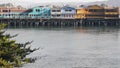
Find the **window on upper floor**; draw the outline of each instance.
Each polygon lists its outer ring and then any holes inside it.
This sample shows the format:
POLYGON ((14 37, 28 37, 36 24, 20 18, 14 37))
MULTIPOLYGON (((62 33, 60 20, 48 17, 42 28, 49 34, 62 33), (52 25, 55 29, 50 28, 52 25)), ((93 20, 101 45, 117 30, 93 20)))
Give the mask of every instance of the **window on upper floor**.
POLYGON ((73 10, 64 10, 67 12, 71 12, 73 10))
POLYGON ((3 12, 9 12, 9 10, 3 10, 3 12))
POLYGON ((57 12, 61 12, 61 10, 57 10, 57 12))
POLYGON ((52 12, 58 12, 56 10, 52 10, 52 12))
POLYGON ((33 14, 30 14, 30 16, 33 16, 33 14))
POLYGON ((105 12, 118 12, 118 9, 105 9, 105 12))
POLYGON ((62 10, 52 10, 52 12, 60 12, 62 10))
POLYGON ((104 9, 89 9, 89 12, 104 12, 104 9))
POLYGON ((59 17, 61 15, 59 14, 56 16, 59 17))
POLYGON ((36 12, 40 12, 40 9, 36 9, 36 12))
POLYGON ((48 14, 44 14, 44 16, 48 16, 48 14))

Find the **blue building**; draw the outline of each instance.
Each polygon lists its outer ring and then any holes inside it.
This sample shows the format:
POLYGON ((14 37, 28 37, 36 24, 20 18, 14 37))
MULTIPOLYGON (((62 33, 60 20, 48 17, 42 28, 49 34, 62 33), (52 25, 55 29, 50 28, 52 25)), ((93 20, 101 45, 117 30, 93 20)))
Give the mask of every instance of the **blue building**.
POLYGON ((72 19, 74 19, 75 18, 76 10, 75 8, 67 6, 64 6, 61 10, 61 18, 72 19))
POLYGON ((29 17, 27 18, 50 18, 51 16, 51 12, 49 7, 45 7, 39 6, 37 7, 33 7, 35 8, 29 9, 27 12, 23 13, 29 17))

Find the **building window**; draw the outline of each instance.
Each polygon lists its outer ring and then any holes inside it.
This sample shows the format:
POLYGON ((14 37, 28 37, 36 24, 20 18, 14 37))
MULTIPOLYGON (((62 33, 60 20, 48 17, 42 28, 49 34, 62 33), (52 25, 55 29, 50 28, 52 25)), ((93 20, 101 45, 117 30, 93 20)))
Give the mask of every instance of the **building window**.
POLYGON ((58 17, 60 17, 59 13, 57 16, 58 17))
POLYGON ((73 10, 64 10, 67 12, 71 12, 73 10))
POLYGON ((61 10, 57 10, 57 12, 61 12, 61 10))
POLYGON ((40 12, 40 9, 36 9, 36 12, 40 12))
POLYGON ((118 17, 118 15, 105 15, 105 17, 118 17))
POLYGON ((10 14, 9 15, 10 17, 10 14))
POLYGON ((52 12, 60 12, 62 10, 52 10, 52 12))
POLYGON ((116 9, 105 9, 106 12, 118 12, 118 10, 116 9))
POLYGON ((30 14, 30 16, 33 16, 33 14, 30 14))
POLYGON ((52 12, 56 12, 56 10, 52 10, 52 12))
POLYGON ((14 14, 11 14, 11 16, 14 16, 14 14))
POLYGON ((48 16, 48 14, 44 14, 44 16, 48 16))
POLYGON ((9 10, 3 10, 3 12, 9 12, 9 10))

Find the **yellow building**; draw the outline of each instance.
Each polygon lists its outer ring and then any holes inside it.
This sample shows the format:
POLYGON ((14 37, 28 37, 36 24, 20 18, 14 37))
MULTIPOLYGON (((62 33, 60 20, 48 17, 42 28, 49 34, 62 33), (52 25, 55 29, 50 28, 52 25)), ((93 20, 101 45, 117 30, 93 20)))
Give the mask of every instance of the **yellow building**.
POLYGON ((87 12, 85 8, 78 8, 77 10, 76 8, 76 13, 75 18, 80 19, 82 19, 87 18, 85 16, 87 12))
POLYGON ((115 19, 119 18, 119 9, 114 7, 107 7, 109 6, 105 7, 107 6, 92 5, 85 8, 82 8, 76 9, 76 18, 79 19, 115 19))
POLYGON ((119 17, 119 8, 115 7, 104 7, 104 11, 105 17, 103 18, 108 19, 118 19, 119 17))
POLYGON ((86 8, 87 10, 86 18, 90 19, 94 18, 92 19, 103 19, 104 17, 104 8, 100 6, 96 5, 92 5, 90 6, 89 6, 86 8))

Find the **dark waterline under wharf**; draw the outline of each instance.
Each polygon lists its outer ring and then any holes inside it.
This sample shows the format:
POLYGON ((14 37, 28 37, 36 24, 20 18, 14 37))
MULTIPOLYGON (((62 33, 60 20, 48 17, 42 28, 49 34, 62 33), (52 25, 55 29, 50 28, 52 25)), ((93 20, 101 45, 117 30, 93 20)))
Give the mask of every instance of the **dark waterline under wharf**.
POLYGON ((120 19, 0 19, 0 23, 4 23, 9 25, 7 26, 16 26, 16 27, 18 26, 23 27, 21 26, 26 26, 31 27, 29 26, 33 27, 36 26, 34 27, 41 26, 120 26, 120 19))

